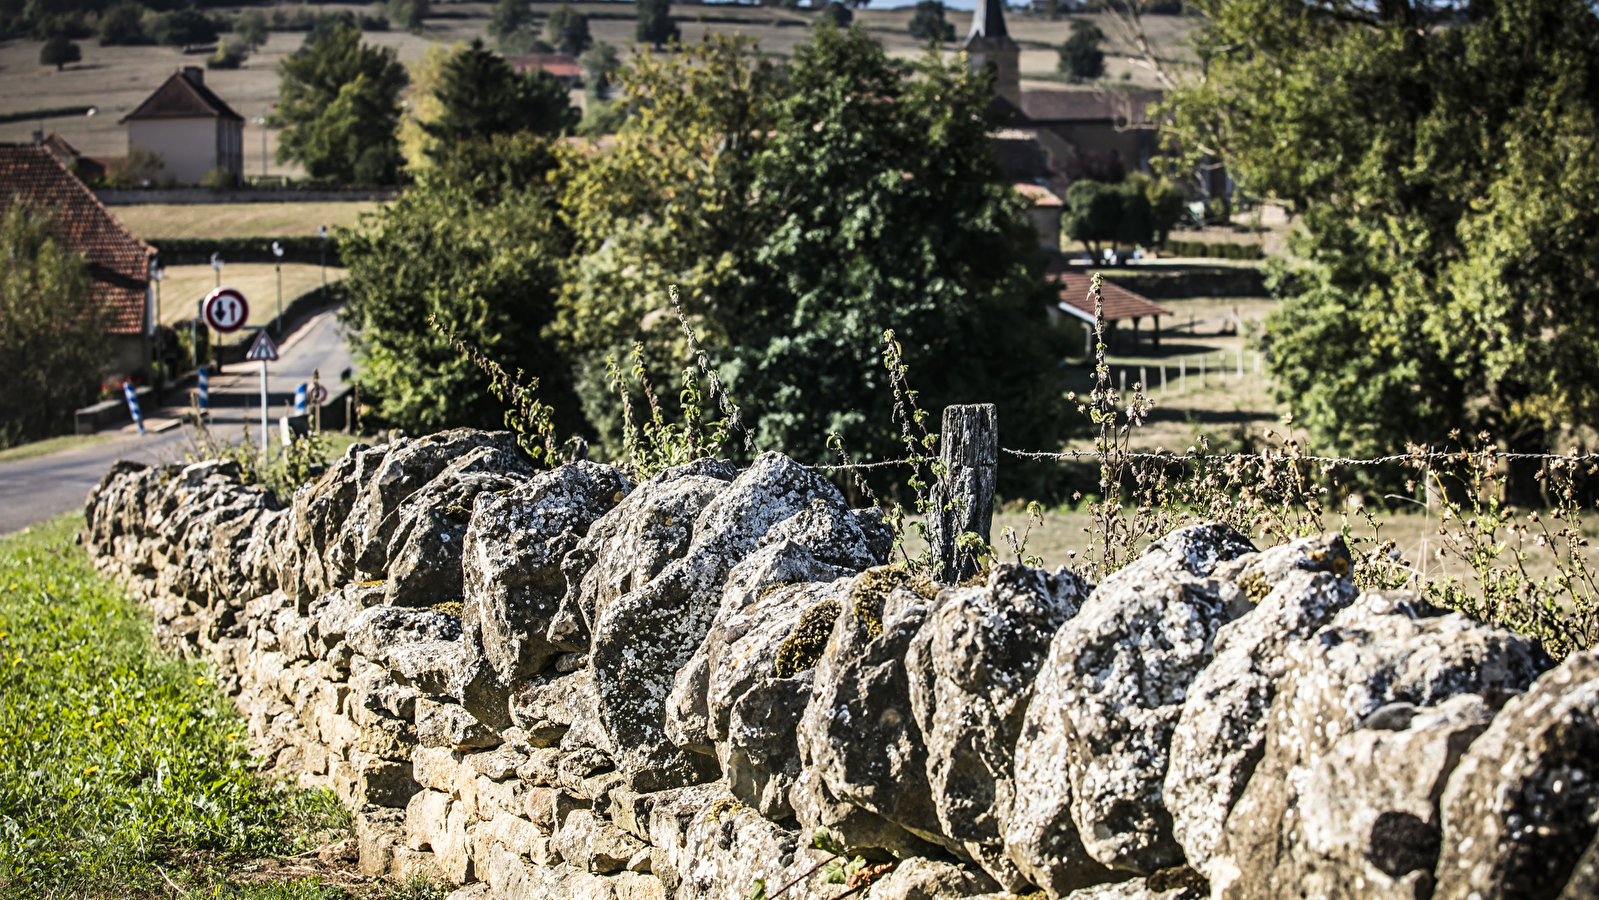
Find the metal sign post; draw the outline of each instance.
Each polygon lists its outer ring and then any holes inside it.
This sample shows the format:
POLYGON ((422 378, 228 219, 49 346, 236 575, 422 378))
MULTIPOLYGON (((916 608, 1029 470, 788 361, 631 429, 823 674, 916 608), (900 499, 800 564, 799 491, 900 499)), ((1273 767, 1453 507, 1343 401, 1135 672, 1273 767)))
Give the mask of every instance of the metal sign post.
POLYGON ((198 389, 199 393, 198 397, 199 407, 202 411, 208 409, 208 371, 202 366, 198 371, 198 389))
POLYGON ((260 381, 262 420, 261 447, 263 467, 268 459, 269 420, 268 399, 268 380, 267 363, 279 359, 278 349, 264 327, 258 334, 245 359, 260 362, 260 381))

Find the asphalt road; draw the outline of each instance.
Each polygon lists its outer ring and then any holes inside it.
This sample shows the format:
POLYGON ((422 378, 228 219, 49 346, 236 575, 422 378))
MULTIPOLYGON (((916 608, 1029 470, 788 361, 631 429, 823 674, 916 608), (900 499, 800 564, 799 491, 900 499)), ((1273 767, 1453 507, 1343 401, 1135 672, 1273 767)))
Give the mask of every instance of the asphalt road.
MULTIPOLYGON (((161 433, 125 434, 119 425, 103 432, 115 436, 110 440, 21 461, 0 463, 0 535, 15 531, 82 505, 114 460, 126 459, 155 464, 180 462, 192 445, 192 431, 184 425, 161 433)), ((284 414, 284 403, 291 401, 296 385, 310 380, 313 370, 320 370, 321 380, 333 391, 341 372, 353 364, 333 310, 313 318, 283 341, 278 362, 268 364, 269 403, 273 419, 284 414)), ((210 379, 210 416, 213 435, 235 441, 242 436, 245 417, 250 417, 252 439, 260 440, 260 363, 230 365, 210 379)), ((181 396, 167 395, 169 406, 144 409, 147 422, 178 417, 188 400, 188 390, 181 396)))

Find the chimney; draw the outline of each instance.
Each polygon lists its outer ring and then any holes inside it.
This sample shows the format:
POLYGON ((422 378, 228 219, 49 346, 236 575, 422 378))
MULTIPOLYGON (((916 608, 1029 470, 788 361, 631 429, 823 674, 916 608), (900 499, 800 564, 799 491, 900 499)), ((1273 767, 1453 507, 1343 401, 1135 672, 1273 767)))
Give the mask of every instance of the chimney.
POLYGON ((42 146, 45 138, 45 133, 41 130, 36 130, 32 132, 32 140, 34 146, 42 146))
POLYGON ((204 72, 203 68, 196 66, 185 66, 182 70, 181 74, 193 85, 197 87, 203 86, 204 72))

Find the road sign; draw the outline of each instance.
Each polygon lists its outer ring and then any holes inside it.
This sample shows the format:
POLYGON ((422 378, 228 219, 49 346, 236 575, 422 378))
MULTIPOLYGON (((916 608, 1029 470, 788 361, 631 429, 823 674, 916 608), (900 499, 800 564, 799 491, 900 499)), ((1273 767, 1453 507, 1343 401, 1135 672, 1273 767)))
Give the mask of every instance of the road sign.
POLYGON ((328 394, 326 386, 319 384, 315 384, 310 393, 310 402, 317 405, 321 405, 326 401, 328 394))
POLYGON ((249 317, 249 306, 243 294, 234 288, 226 287, 219 287, 206 296, 203 307, 204 318, 209 326, 220 333, 230 333, 241 329, 249 317))
POLYGON ((247 354, 246 359, 250 361, 277 361, 279 358, 278 347, 263 328, 258 334, 247 354))

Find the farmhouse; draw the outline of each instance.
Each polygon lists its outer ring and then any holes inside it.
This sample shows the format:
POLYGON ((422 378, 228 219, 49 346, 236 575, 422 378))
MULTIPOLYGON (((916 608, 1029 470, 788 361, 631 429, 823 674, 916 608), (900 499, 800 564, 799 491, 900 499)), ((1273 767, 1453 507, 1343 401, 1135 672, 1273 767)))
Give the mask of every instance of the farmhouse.
POLYGON ((569 89, 577 85, 582 76, 582 70, 577 58, 567 54, 533 54, 527 55, 506 57, 506 61, 511 65, 516 73, 523 74, 536 69, 545 71, 555 78, 564 87, 569 89))
POLYGON ((204 69, 190 66, 174 74, 137 108, 122 120, 128 127, 129 150, 140 147, 160 155, 167 173, 179 183, 198 184, 209 170, 219 168, 232 172, 235 180, 243 175, 243 119, 204 84, 204 69))
POLYGON ((151 303, 150 266, 157 251, 126 230, 47 147, 27 145, 0 145, 0 205, 9 205, 15 197, 36 208, 55 212, 55 232, 69 249, 84 256, 92 283, 93 297, 111 312, 107 332, 116 370, 130 375, 145 369, 150 359, 151 303))

